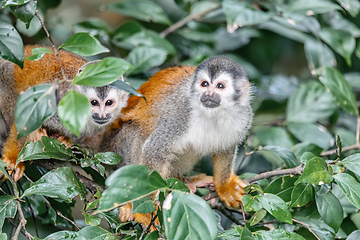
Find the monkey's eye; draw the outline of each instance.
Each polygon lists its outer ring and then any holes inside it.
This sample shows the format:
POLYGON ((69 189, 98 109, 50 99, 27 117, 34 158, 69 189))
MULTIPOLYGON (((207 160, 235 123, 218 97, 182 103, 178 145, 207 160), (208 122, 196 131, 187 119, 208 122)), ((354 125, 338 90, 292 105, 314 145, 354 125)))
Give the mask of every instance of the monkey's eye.
POLYGON ((108 100, 105 102, 105 106, 109 106, 113 105, 113 101, 112 100, 108 100))
POLYGON ((219 83, 215 86, 219 89, 224 89, 225 88, 225 84, 221 83, 219 83))
POLYGON ((92 106, 99 106, 99 102, 97 100, 93 100, 90 102, 92 106))
POLYGON ((203 81, 203 83, 202 81, 200 85, 203 87, 208 87, 209 86, 209 82, 205 81, 203 81))

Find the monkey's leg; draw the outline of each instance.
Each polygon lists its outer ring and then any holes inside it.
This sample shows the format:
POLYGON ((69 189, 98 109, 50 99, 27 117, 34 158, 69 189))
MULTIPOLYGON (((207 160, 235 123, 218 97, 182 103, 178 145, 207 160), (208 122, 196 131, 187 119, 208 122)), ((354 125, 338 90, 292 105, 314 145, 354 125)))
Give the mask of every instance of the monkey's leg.
MULTIPOLYGON (((121 207, 120 208, 119 217, 122 223, 123 222, 135 221, 137 222, 144 225, 146 227, 145 228, 149 226, 150 225, 153 218, 157 213, 157 211, 152 212, 154 213, 149 213, 145 214, 139 213, 131 214, 132 207, 132 203, 129 203, 121 207)), ((158 219, 157 217, 154 221, 155 226, 160 224, 158 219)), ((150 228, 151 231, 155 231, 157 229, 152 225, 150 228)), ((157 210, 158 207, 157 204, 155 204, 157 210)))
POLYGON ((229 150, 231 151, 215 154, 213 156, 214 178, 214 183, 216 191, 220 199, 228 206, 238 208, 241 203, 241 199, 244 194, 243 188, 247 185, 233 173, 233 163, 235 155, 235 150, 229 150))

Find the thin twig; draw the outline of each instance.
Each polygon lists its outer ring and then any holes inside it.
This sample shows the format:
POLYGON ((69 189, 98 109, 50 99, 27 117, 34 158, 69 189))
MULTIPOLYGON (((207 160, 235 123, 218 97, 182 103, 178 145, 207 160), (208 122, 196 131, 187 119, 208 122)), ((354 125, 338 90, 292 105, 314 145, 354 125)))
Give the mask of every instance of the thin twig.
POLYGON ((29 232, 28 233, 25 227, 27 222, 22 211, 20 201, 16 201, 17 207, 17 208, 19 215, 20 221, 18 226, 12 238, 10 239, 15 240, 19 239, 18 238, 18 236, 21 230, 22 227, 25 233, 26 238, 30 239, 30 240, 34 238, 29 232))
POLYGON ((145 234, 149 232, 152 225, 153 226, 156 228, 155 224, 154 224, 157 217, 158 217, 156 213, 154 217, 152 217, 151 221, 144 231, 142 233, 139 239, 140 240, 142 240, 145 234))
POLYGON ((244 223, 242 223, 235 218, 231 213, 229 213, 225 206, 221 203, 216 203, 218 204, 210 204, 210 206, 213 210, 214 209, 218 210, 223 214, 229 219, 236 224, 242 226, 244 226, 244 223))
POLYGON ((166 36, 180 28, 189 22, 193 20, 199 19, 199 18, 208 13, 219 8, 219 5, 216 5, 216 6, 203 11, 202 12, 190 15, 172 25, 160 33, 161 38, 162 37, 166 37, 166 36))
POLYGON ((308 225, 300 221, 293 219, 292 220, 292 221, 300 224, 309 230, 309 232, 310 232, 314 235, 316 239, 321 240, 313 231, 308 225))
POLYGON ((59 216, 70 222, 72 224, 78 229, 76 230, 80 230, 80 227, 77 226, 75 222, 65 216, 59 211, 57 210, 56 212, 58 216, 59 216))
POLYGON ((244 224, 246 223, 246 218, 243 204, 244 203, 240 202, 241 209, 243 218, 244 224))
MULTIPOLYGON (((351 150, 360 149, 360 144, 354 144, 356 145, 347 146, 342 148, 342 152, 351 150)), ((326 151, 325 151, 320 154, 320 156, 327 156, 332 155, 337 153, 338 149, 334 149, 326 151)))
POLYGON ((48 38, 50 41, 52 48, 57 59, 59 63, 60 69, 64 80, 67 80, 67 78, 65 74, 64 69, 62 65, 61 60, 56 47, 46 27, 40 16, 38 14, 36 10, 35 15, 41 23, 42 27, 46 33, 48 38))
POLYGON ((304 168, 299 166, 294 168, 289 169, 285 169, 277 170, 266 172, 260 174, 243 180, 244 181, 248 183, 250 183, 263 179, 269 178, 275 176, 288 175, 290 174, 301 175, 304 169, 304 168))
MULTIPOLYGON (((39 235, 38 231, 37 224, 34 211, 32 207, 28 198, 29 197, 25 197, 25 200, 27 204, 30 209, 31 214, 33 221, 34 226, 36 235, 39 239, 40 238, 39 235)), ((19 188, 20 188, 23 193, 24 191, 24 190, 21 185, 22 184, 19 184, 19 188)))

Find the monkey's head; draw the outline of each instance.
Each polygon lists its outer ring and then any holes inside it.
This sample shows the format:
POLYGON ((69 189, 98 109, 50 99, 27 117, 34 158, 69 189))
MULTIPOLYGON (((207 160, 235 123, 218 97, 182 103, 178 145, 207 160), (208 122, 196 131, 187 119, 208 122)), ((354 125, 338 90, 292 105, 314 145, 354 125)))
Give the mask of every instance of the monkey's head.
POLYGON ((251 87, 244 71, 240 65, 234 61, 224 56, 217 56, 215 57, 211 57, 203 61, 196 69, 193 75, 193 79, 191 91, 191 95, 194 100, 195 104, 200 105, 200 108, 208 112, 216 112, 221 109, 232 109, 237 106, 247 106, 250 104, 251 92, 251 87))

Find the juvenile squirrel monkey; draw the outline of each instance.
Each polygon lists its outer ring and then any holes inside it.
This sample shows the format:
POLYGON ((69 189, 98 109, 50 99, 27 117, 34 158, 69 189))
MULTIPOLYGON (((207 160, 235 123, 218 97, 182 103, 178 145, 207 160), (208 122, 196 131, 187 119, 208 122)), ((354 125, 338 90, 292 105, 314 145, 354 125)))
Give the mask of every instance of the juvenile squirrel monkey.
MULTIPOLYGON (((101 151, 113 151, 123 156, 123 164, 143 164, 154 170, 158 171, 163 178, 180 177, 185 173, 191 170, 198 160, 207 155, 212 155, 214 174, 214 183, 218 196, 229 206, 236 207, 240 205, 245 184, 232 172, 238 146, 245 138, 252 124, 253 112, 250 105, 252 88, 242 67, 232 60, 222 56, 208 58, 196 67, 177 67, 165 69, 157 73, 147 82, 142 85, 138 91, 145 96, 146 100, 131 96, 121 118, 122 128, 114 134, 107 132, 101 147, 101 151)), ((134 214, 135 220, 147 224, 150 220, 138 219, 134 214)))
MULTIPOLYGON (((60 84, 59 97, 63 97, 69 89, 73 89, 87 96, 90 102, 92 112, 87 122, 86 126, 82 131, 79 138, 75 136, 63 126, 56 114, 44 122, 41 128, 26 136, 18 140, 14 119, 15 103, 20 93, 35 85, 53 82, 63 78, 60 67, 55 55, 51 54, 45 54, 39 61, 31 61, 25 60, 23 69, 8 61, 0 59, 0 114, 1 120, 4 124, 1 135, 8 136, 3 148, 2 160, 15 170, 14 179, 16 181, 23 175, 24 169, 24 163, 19 163, 15 169, 17 157, 21 149, 27 141, 37 141, 43 136, 58 137, 68 142, 77 143, 81 144, 86 142, 86 137, 91 137, 95 134, 105 130, 106 126, 118 117, 122 108, 126 106, 129 94, 125 91, 116 89, 109 86, 99 87, 95 87, 71 85, 66 80, 60 84)), ((67 79, 72 79, 88 64, 92 64, 78 55, 62 50, 58 53, 67 79)), ((25 57, 32 55, 32 49, 40 46, 25 46, 25 57)))

